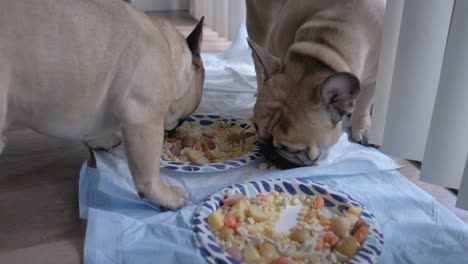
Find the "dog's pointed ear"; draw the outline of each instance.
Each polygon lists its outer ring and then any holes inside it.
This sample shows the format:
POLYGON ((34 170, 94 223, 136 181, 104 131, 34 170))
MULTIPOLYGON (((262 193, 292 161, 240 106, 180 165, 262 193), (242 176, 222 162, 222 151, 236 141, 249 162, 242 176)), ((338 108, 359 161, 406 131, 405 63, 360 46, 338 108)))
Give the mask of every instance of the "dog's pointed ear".
POLYGON ((264 77, 266 79, 270 78, 272 75, 283 70, 283 64, 280 58, 276 57, 272 55, 266 50, 257 44, 253 41, 247 37, 247 41, 249 45, 252 50, 255 57, 256 57, 262 68, 264 77))
POLYGON ((201 66, 202 64, 201 57, 200 52, 201 54, 201 46, 203 35, 204 16, 203 15, 198 23, 194 29, 186 39, 187 43, 192 54, 192 62, 196 65, 201 66))
POLYGON ((333 49, 319 43, 301 41, 295 43, 289 47, 287 57, 289 60, 297 62, 303 64, 308 64, 312 63, 325 65, 331 69, 336 72, 346 72, 351 71, 347 63, 342 56, 333 49))
POLYGON ((327 78, 321 83, 321 87, 320 91, 322 100, 324 104, 329 112, 333 123, 337 123, 342 120, 344 116, 352 112, 354 105, 355 100, 359 93, 360 89, 360 83, 358 78, 354 74, 346 72, 340 72, 332 75, 327 78))

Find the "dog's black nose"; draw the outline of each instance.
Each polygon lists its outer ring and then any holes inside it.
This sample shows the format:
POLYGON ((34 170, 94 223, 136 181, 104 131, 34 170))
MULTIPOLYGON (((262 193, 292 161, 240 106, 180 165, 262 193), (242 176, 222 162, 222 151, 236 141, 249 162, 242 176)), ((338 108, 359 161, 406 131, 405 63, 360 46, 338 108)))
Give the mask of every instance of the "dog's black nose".
POLYGON ((300 167, 302 165, 293 162, 280 155, 277 151, 272 142, 273 141, 268 141, 267 143, 261 144, 260 143, 260 148, 263 155, 277 167, 281 169, 288 169, 300 167))

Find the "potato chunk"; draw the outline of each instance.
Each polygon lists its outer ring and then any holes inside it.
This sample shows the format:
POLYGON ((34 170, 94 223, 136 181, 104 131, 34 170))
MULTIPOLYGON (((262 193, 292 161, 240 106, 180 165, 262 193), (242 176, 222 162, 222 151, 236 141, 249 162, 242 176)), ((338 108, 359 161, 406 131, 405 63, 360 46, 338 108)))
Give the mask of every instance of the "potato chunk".
POLYGON ((208 216, 208 223, 211 228, 212 229, 216 231, 224 226, 224 217, 221 211, 219 210, 217 210, 213 212, 208 216))
POLYGON ((362 211, 362 207, 360 206, 352 206, 354 207, 350 207, 347 211, 347 212, 355 215, 358 216, 360 215, 362 211))
POLYGON ((336 248, 336 252, 337 251, 344 255, 348 257, 353 257, 357 252, 360 246, 360 244, 352 237, 345 237, 344 239, 339 242, 336 248))
POLYGON ((334 219, 331 224, 330 229, 333 232, 341 238, 345 237, 351 234, 352 229, 354 225, 357 220, 355 215, 350 214, 350 216, 341 216, 334 219))
POLYGON ((255 262, 260 260, 261 258, 261 257, 258 251, 255 247, 251 246, 248 246, 244 251, 244 262, 249 263, 255 263, 255 262))
POLYGON ((235 215, 238 220, 244 220, 246 217, 246 215, 248 208, 246 204, 243 200, 239 200, 233 207, 235 210, 234 217, 235 215))
POLYGON ((187 156, 190 162, 200 164, 205 164, 210 162, 204 155, 204 153, 200 151, 196 150, 189 150, 189 153, 188 151, 187 156))
POLYGON ((269 217, 271 216, 264 212, 256 206, 252 206, 254 205, 248 207, 248 216, 252 217, 256 222, 260 222, 265 221, 269 219, 269 217))
POLYGON ((269 263, 273 262, 273 260, 277 259, 280 255, 278 251, 274 245, 270 243, 267 242, 260 245, 260 251, 262 258, 265 262, 265 263, 269 263))

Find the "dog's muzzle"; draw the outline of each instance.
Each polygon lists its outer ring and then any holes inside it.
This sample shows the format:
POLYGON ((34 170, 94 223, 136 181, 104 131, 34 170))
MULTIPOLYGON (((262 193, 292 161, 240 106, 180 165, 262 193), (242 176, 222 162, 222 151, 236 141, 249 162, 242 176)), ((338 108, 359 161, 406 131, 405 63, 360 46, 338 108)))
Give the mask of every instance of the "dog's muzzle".
POLYGON ((265 142, 260 144, 261 151, 264 156, 273 163, 279 168, 284 169, 288 169, 305 166, 312 166, 317 162, 318 158, 311 160, 308 156, 307 152, 303 151, 296 153, 291 153, 285 150, 276 148, 273 144, 272 140, 265 142))

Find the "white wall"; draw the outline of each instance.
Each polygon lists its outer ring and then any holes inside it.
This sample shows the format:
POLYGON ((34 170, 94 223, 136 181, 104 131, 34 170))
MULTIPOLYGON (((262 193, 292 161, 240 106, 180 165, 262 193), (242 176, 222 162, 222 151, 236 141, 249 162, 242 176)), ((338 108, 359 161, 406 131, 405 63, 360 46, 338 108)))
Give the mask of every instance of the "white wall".
POLYGON ((190 6, 190 0, 131 0, 132 4, 137 8, 143 11, 156 11, 177 10, 188 10, 190 6))

